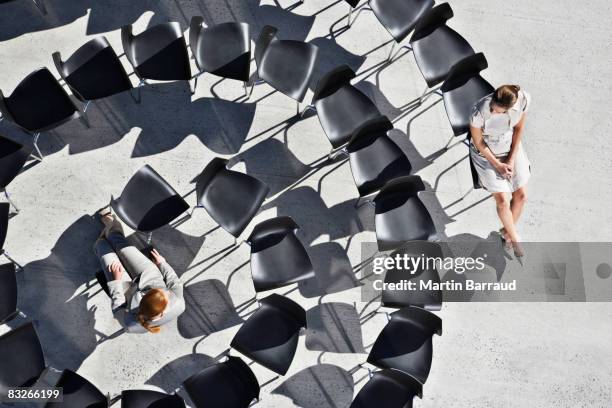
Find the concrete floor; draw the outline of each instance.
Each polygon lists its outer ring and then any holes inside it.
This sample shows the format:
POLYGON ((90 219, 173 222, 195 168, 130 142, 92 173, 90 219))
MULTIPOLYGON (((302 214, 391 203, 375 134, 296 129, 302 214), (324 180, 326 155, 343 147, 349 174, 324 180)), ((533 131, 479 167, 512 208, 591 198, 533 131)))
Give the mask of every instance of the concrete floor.
MULTIPOLYGON (((186 194, 194 187, 190 182, 214 156, 240 156, 246 161, 236 166, 270 184, 273 196, 254 222, 278 215, 291 215, 302 227, 300 235, 315 263, 318 277, 288 294, 307 310, 310 327, 302 338, 289 374, 264 388, 259 406, 347 407, 362 385, 363 370, 352 377, 346 370, 365 359, 367 350, 386 321, 381 315, 360 326, 357 319, 364 306, 351 266, 360 263, 362 244, 375 242, 371 210, 366 206, 356 213, 351 206, 357 194, 348 164, 313 167, 312 163, 327 153, 330 147, 315 115, 285 126, 296 110, 293 101, 262 84, 247 103, 230 102, 243 91, 238 82, 224 81, 214 88, 220 98, 213 98, 210 88, 218 79, 204 75, 193 98, 186 83, 153 84, 144 89, 142 105, 135 105, 127 93, 96 102, 90 109, 91 130, 74 121, 42 135, 40 145, 46 159, 21 174, 9 188, 22 212, 11 220, 6 247, 26 268, 19 276, 20 307, 36 323, 50 366, 77 370, 106 393, 142 387, 172 390, 226 349, 243 319, 233 308, 253 296, 246 245, 231 252, 232 239, 202 211, 176 229, 166 228, 154 234, 155 244, 180 274, 186 286, 187 312, 157 335, 122 335, 103 342, 99 334, 110 335, 120 328, 111 315, 108 299, 91 280, 97 265, 90 248, 100 228, 90 215, 119 193, 134 171, 149 163, 179 191, 186 194), (338 315, 346 335, 333 322, 338 315)), ((0 5, 0 88, 8 95, 21 78, 40 66, 53 67, 51 52, 60 51, 67 56, 88 39, 103 34, 120 51, 119 27, 134 22, 139 26, 175 19, 186 29, 192 15, 203 15, 209 24, 239 19, 252 24, 254 36, 265 23, 278 26, 281 38, 312 41, 322 49, 320 73, 345 62, 359 72, 358 84, 396 124, 392 138, 403 148, 430 189, 423 195, 444 240, 475 241, 490 238, 499 227, 492 201, 480 190, 457 202, 471 185, 465 147, 459 143, 441 152, 451 132, 442 104, 433 99, 404 117, 398 108, 417 97, 425 84, 411 54, 403 54, 390 64, 380 66, 388 51, 390 37, 371 14, 363 13, 351 29, 330 40, 329 26, 341 27, 348 6, 341 1, 310 0, 289 12, 269 1, 138 1, 48 0, 49 16, 42 18, 27 0, 0 5)), ((491 67, 482 75, 494 84, 518 83, 534 97, 524 141, 533 166, 529 203, 519 229, 525 241, 609 241, 612 163, 608 146, 612 123, 605 111, 611 91, 612 53, 609 43, 608 1, 599 0, 580 7, 573 1, 453 1, 455 16, 448 24, 464 35, 477 51, 484 51, 491 67)), ((444 334, 434 339, 434 361, 422 400, 415 401, 415 407, 608 407, 611 400, 612 354, 609 337, 612 327, 612 309, 605 303, 446 303, 439 315, 443 318, 444 334)), ((21 141, 30 138, 3 120, 0 133, 21 141)), ((251 366, 263 384, 273 374, 255 364, 251 366)), ((292 1, 280 0, 282 8, 290 6, 292 1)))

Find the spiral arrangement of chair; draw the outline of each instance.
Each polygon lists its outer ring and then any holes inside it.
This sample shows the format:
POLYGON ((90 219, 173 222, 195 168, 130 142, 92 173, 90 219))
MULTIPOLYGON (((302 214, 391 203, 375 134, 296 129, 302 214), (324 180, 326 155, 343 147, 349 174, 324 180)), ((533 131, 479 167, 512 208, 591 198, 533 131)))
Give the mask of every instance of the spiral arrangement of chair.
MULTIPOLYGON (((151 81, 193 81, 192 92, 196 90, 198 77, 205 73, 243 82, 246 99, 249 95, 248 86, 263 82, 296 101, 298 115, 318 61, 318 47, 306 42, 278 39, 276 27, 265 26, 257 38, 253 54, 259 80, 249 84, 251 60, 251 26, 236 21, 206 27, 203 17, 196 16, 191 19, 188 46, 181 25, 175 22, 155 25, 134 36, 131 25, 121 28, 123 51, 140 83, 134 88, 118 56, 104 36, 92 39, 64 60, 59 52, 53 54, 54 65, 66 86, 83 105, 78 107, 47 67, 35 71, 22 80, 8 97, 0 93, 0 117, 33 135, 33 148, 23 146, 0 136, 0 188, 10 203, 0 204, 0 253, 12 262, 0 266, 1 323, 18 316, 15 263, 4 248, 11 205, 18 211, 6 190, 35 150, 37 160, 43 159, 36 142, 42 133, 78 117, 89 128, 86 112, 90 102, 129 90, 137 103, 141 103, 139 88, 151 81), (190 67, 190 51, 199 71, 194 74, 190 67)), ((422 254, 441 255, 433 219, 418 194, 426 188, 421 178, 413 174, 409 159, 388 135, 394 125, 365 94, 351 84, 356 72, 342 64, 319 79, 311 104, 331 145, 330 161, 342 153, 347 156, 358 193, 355 208, 363 201, 373 206, 378 250, 417 256, 422 254)), ((367 5, 349 0, 348 28, 356 21, 351 12, 371 10, 395 40, 388 59, 392 59, 394 47, 412 34, 405 48, 411 50, 427 86, 418 103, 435 93, 441 95, 455 137, 469 133, 469 111, 478 99, 492 92, 493 87, 479 75, 488 65, 483 53, 477 54, 463 37, 446 24, 454 15, 448 2, 434 6, 434 0, 368 0, 367 5)), ((253 176, 230 169, 227 159, 214 158, 196 178, 196 201, 192 206, 148 164, 136 172, 117 198, 110 199, 113 211, 133 230, 147 233, 149 242, 153 231, 170 223, 182 214, 202 207, 220 227, 237 239, 263 206, 270 188, 253 176)), ((292 363, 301 330, 307 326, 306 311, 297 303, 277 293, 258 300, 259 308, 243 323, 225 354, 227 358, 184 380, 182 388, 197 407, 245 408, 260 396, 260 383, 243 357, 284 376, 292 363), (230 356, 233 349, 244 357, 230 356)), ((369 364, 370 379, 354 399, 351 407, 411 408, 414 396, 421 396, 433 359, 432 335, 442 333, 442 320, 430 311, 442 308, 441 292, 416 293, 382 292, 381 307, 399 309, 391 314, 361 368, 369 364)), ((291 217, 284 216, 262 221, 244 242, 250 246, 250 265, 255 293, 293 284, 316 276, 308 251, 295 234, 299 227, 291 217)), ((7 388, 34 384, 48 368, 34 325, 30 321, 0 337, 0 394, 7 388)), ((123 407, 185 407, 180 395, 129 389, 113 399, 77 373, 63 369, 58 385, 64 388, 64 400, 48 407, 108 406, 119 399, 123 407)), ((414 280, 441 280, 437 270, 423 269, 410 276, 414 280)), ((401 280, 403 270, 388 269, 385 282, 401 280)), ((33 3, 44 11, 42 0, 33 3)))

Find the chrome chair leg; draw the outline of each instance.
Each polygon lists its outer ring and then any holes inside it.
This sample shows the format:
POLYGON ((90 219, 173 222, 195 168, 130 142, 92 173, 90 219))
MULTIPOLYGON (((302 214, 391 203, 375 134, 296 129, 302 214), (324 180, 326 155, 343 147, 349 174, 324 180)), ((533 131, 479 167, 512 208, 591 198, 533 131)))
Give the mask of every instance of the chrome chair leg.
POLYGON ((451 135, 451 136, 446 145, 445 144, 445 149, 449 149, 448 148, 453 140, 454 140, 455 136, 453 135, 451 135))
POLYGON ((34 155, 31 155, 33 158, 37 160, 42 162, 43 158, 43 156, 38 146, 38 140, 40 135, 40 131, 39 133, 34 134, 33 139, 33 146, 36 151, 38 156, 34 155))
MULTIPOLYGON (((140 81, 136 88, 136 92, 137 94, 135 98, 136 103, 141 103, 141 87, 145 85, 146 84, 146 80, 144 79, 140 79, 140 81)), ((133 94, 132 96, 134 97, 133 94)))
POLYGON ((336 149, 337 150, 332 149, 328 155, 328 160, 335 160, 338 156, 343 155, 344 155, 348 156, 348 152, 345 146, 344 148, 336 149))
POLYGON ((362 207, 364 205, 368 204, 372 206, 374 205, 374 203, 372 199, 366 199, 362 201, 362 199, 365 197, 360 197, 355 201, 354 205, 354 209, 358 209, 362 207))
POLYGON ((353 9, 354 8, 350 8, 347 17, 347 26, 349 29, 352 25, 357 19, 363 10, 364 11, 373 11, 370 6, 369 0, 365 5, 360 7, 356 6, 354 9, 358 9, 352 21, 350 19, 353 13, 353 9))
POLYGON ((394 41, 393 39, 391 48, 387 58, 387 61, 390 61, 392 58, 393 52, 397 43, 396 43, 395 39, 394 41))
POLYGON ((315 105, 309 104, 299 113, 300 119, 303 118, 307 111, 312 110, 316 111, 315 105))
POLYGON ((439 94, 437 95, 442 96, 442 92, 440 89, 441 85, 437 87, 430 90, 428 86, 427 85, 423 93, 419 99, 419 104, 421 104, 434 94, 439 94))
POLYGON ((0 254, 0 255, 4 255, 8 260, 16 266, 19 271, 21 271, 23 270, 23 266, 14 260, 5 249, 0 254))
POLYGON ((45 15, 47 14, 46 6, 44 5, 43 0, 32 0, 33 2, 42 14, 45 15))
POLYGON ((193 87, 192 89, 191 82, 189 80, 190 86, 191 95, 194 95, 197 89, 198 81, 199 77, 205 72, 200 72, 193 76, 194 82, 193 87))
POLYGON ((6 189, 5 188, 4 193, 6 198, 10 205, 12 205, 14 208, 16 213, 18 214, 20 211, 20 210, 15 204, 12 200, 10 196, 10 195, 6 189))
POLYGON ((409 45, 403 45, 399 47, 395 53, 396 54, 393 54, 393 50, 396 43, 397 42, 394 42, 388 58, 387 61, 391 61, 400 53, 402 49, 407 49, 408 51, 412 51, 412 47, 409 45))

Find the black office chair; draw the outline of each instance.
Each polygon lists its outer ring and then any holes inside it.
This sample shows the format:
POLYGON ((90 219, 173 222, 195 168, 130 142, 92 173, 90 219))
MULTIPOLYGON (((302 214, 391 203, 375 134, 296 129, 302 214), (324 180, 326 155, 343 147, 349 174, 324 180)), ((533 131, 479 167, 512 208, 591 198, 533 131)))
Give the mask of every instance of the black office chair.
POLYGON ((43 158, 37 144, 41 132, 53 129, 73 119, 79 118, 85 126, 90 127, 84 112, 77 107, 66 92, 47 68, 40 68, 29 75, 19 83, 10 96, 5 97, 0 90, 0 121, 6 119, 34 136, 33 143, 38 155, 39 161, 43 158))
POLYGON ((19 269, 23 269, 23 267, 13 259, 11 257, 8 252, 4 249, 4 245, 7 237, 10 212, 10 203, 0 203, 0 255, 5 257, 19 269))
POLYGON ((427 90, 445 81, 454 64, 474 54, 473 48, 460 34, 446 25, 447 20, 453 17, 453 11, 448 3, 442 3, 432 9, 420 19, 410 40, 410 45, 413 51, 415 59, 427 85, 423 94, 420 98, 421 104, 430 94, 440 91, 437 89, 427 90))
POLYGON ((397 370, 391 369, 384 369, 373 373, 369 381, 364 385, 355 398, 349 408, 413 408, 413 400, 415 396, 422 398, 422 384, 411 376, 397 370))
POLYGON ((304 246, 297 237, 296 233, 299 227, 291 217, 282 216, 260 222, 253 230, 246 242, 250 245, 251 249, 250 261, 252 277, 256 292, 264 291, 277 288, 308 279, 313 278, 315 275, 311 260, 304 246))
POLYGON ((437 240, 436 230, 431 216, 417 194, 426 188, 419 176, 408 176, 394 179, 385 185, 374 199, 373 203, 375 210, 375 222, 378 250, 383 251, 401 248, 406 242, 420 240, 433 241, 437 240))
MULTIPOLYGON (((367 122, 355 131, 344 151, 348 154, 350 166, 355 184, 359 192, 360 198, 367 196, 379 190, 389 181, 398 177, 409 175, 412 169, 410 161, 400 148, 387 135, 388 131, 392 130, 393 126, 387 117, 381 116, 367 122)), ((355 205, 359 204, 359 199, 355 205)))
MULTIPOLYGON (((38 9, 41 13, 42 15, 46 15, 47 13, 47 11, 44 3, 43 0, 32 0, 32 2, 38 9)), ((14 1, 15 0, 0 0, 0 4, 7 3, 14 1)))
POLYGON ((203 26, 204 20, 202 16, 194 16, 191 20, 189 37, 191 50, 198 68, 201 72, 195 78, 194 91, 197 84, 197 77, 205 72, 224 78, 239 80, 243 82, 245 95, 248 95, 247 83, 250 76, 251 46, 250 37, 250 28, 248 24, 241 22, 229 22, 207 27, 203 26))
POLYGON ((293 40, 281 40, 277 38, 277 28, 267 25, 262 30, 255 46, 255 58, 257 65, 257 70, 259 78, 267 83, 275 89, 297 101, 297 115, 300 115, 300 104, 303 100, 314 72, 318 53, 318 47, 312 44, 293 40))
POLYGON ((63 370, 59 379, 55 386, 62 389, 62 402, 48 402, 44 408, 106 408, 110 406, 110 402, 108 396, 103 394, 98 388, 86 379, 73 371, 67 369, 63 370))
POLYGON ((3 191, 7 200, 14 208, 17 213, 19 212, 19 208, 14 204, 8 191, 7 187, 18 175, 31 155, 32 150, 32 146, 26 146, 3 137, 0 134, 0 191, 3 191))
POLYGON ((124 408, 184 408, 186 407, 185 403, 181 397, 175 394, 168 394, 161 392, 150 390, 124 390, 121 395, 121 407, 124 408))
POLYGON ((259 384, 256 377, 246 363, 238 357, 229 356, 226 361, 208 367, 184 381, 183 386, 197 408, 247 408, 255 400, 259 398, 259 384))
POLYGON ((228 169, 227 167, 228 160, 220 158, 214 158, 196 179, 196 190, 197 204, 195 208, 204 208, 213 219, 224 229, 237 238, 241 234, 259 210, 269 191, 269 187, 264 183, 249 175, 228 169))
POLYGON ((121 395, 121 408, 184 408, 186 407, 185 403, 181 397, 175 394, 168 394, 161 392, 149 390, 124 390, 121 395))
POLYGON ((312 100, 322 127, 332 146, 332 152, 348 143, 354 132, 367 122, 380 116, 380 112, 376 106, 369 98, 350 83, 351 79, 355 78, 355 72, 347 65, 342 65, 327 73, 319 80, 312 100))
MULTIPOLYGON (((368 0, 367 5, 359 7, 353 20, 351 21, 352 12, 359 5, 359 0, 345 0, 349 5, 349 11, 347 17, 347 25, 349 29, 362 11, 372 11, 375 15, 381 24, 390 34, 394 40, 387 60, 391 60, 396 45, 401 43, 413 30, 419 21, 434 5, 434 0, 368 0)), ((404 47, 410 49, 409 45, 404 47)))
POLYGON ((24 316, 19 310, 17 306, 18 294, 18 290, 16 276, 16 269, 14 263, 0 264, 0 324, 5 324, 19 315, 24 316))
POLYGON ((42 347, 35 329, 32 322, 28 322, 0 336, 0 360, 3 362, 0 365, 0 395, 6 396, 9 389, 13 389, 17 387, 29 387, 35 384, 46 368, 42 347))
MULTIPOLYGON (((441 88, 444 103, 449 122, 453 130, 454 136, 464 135, 469 132, 470 126, 470 118, 474 105, 482 98, 494 92, 494 87, 480 75, 480 72, 488 67, 488 63, 483 53, 479 53, 468 57, 455 64, 449 73, 441 88)), ((454 137, 451 137, 447 145, 448 146, 454 137)))
POLYGON ((189 205, 185 201, 180 194, 149 165, 145 165, 137 171, 128 182, 120 196, 116 199, 111 196, 111 206, 116 215, 133 230, 148 233, 147 243, 151 242, 152 231, 166 225, 189 209, 189 205))
POLYGON ((432 338, 434 334, 442 335, 442 320, 433 313, 417 307, 408 307, 389 314, 389 321, 377 338, 369 354, 367 362, 379 368, 399 370, 413 377, 422 384, 426 382, 431 366, 433 353, 432 338))
POLYGON ((56 52, 52 55, 56 68, 75 96, 85 103, 84 112, 92 101, 133 89, 129 77, 115 52, 105 37, 97 37, 84 44, 65 61, 63 61, 60 52, 56 52))
POLYGON ((289 368, 295 354, 301 329, 306 327, 306 312, 301 306, 286 297, 277 294, 273 294, 259 301, 260 306, 241 327, 233 339, 230 346, 252 360, 281 375, 285 375, 289 368))
MULTIPOLYGON (((415 282, 416 286, 416 290, 389 290, 384 287, 381 294, 381 303, 383 307, 398 308, 402 308, 410 306, 415 306, 429 310, 440 310, 442 305, 442 291, 439 289, 421 289, 421 282, 426 283, 432 282, 435 286, 440 283, 440 276, 435 264, 432 262, 425 264, 425 262, 420 262, 417 269, 399 267, 394 263, 391 268, 386 269, 384 279, 384 283, 389 284, 394 283, 398 284, 407 281, 415 282)), ((412 241, 405 244, 399 249, 390 254, 391 259, 397 256, 414 258, 437 259, 443 259, 443 253, 438 243, 423 241, 412 241)))
POLYGON ((170 81, 191 80, 191 70, 187 46, 179 22, 169 22, 150 27, 138 35, 132 35, 133 26, 129 25, 122 27, 121 32, 122 42, 126 57, 134 68, 134 72, 140 80, 138 87, 138 98, 140 102, 140 89, 148 80, 170 81))

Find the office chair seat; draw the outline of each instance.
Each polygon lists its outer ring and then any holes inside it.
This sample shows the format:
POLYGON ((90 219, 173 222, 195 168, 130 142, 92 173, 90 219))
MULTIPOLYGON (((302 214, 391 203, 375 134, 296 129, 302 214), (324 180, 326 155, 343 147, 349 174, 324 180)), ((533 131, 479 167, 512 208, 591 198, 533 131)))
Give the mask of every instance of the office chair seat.
POLYGON ((392 179, 410 174, 412 166, 409 160, 400 148, 387 136, 387 132, 393 128, 391 123, 386 117, 382 116, 366 123, 354 133, 347 147, 351 172, 361 198, 377 191, 392 179))
POLYGON ((385 369, 394 369, 399 370, 415 378, 422 384, 426 382, 431 366, 433 353, 432 338, 434 334, 442 335, 442 322, 440 318, 432 313, 416 307, 409 307, 396 311, 390 315, 390 320, 378 336, 370 352, 367 361, 375 366, 385 369))
MULTIPOLYGON (((414 306, 430 310, 440 310, 442 303, 442 291, 439 289, 421 289, 421 282, 439 284, 441 279, 439 273, 434 264, 427 265, 420 263, 417 269, 398 267, 394 264, 391 268, 386 269, 384 280, 385 284, 396 283, 400 283, 406 280, 415 282, 417 290, 390 290, 383 288, 381 295, 381 303, 383 307, 398 308, 402 308, 410 306, 414 306)), ((391 253, 390 257, 395 258, 396 256, 405 257, 419 258, 423 256, 430 259, 442 259, 443 255, 440 246, 436 243, 425 241, 410 241, 405 244, 399 249, 391 253)))
POLYGON ((298 304, 283 296, 277 294, 273 294, 259 301, 260 307, 241 327, 231 342, 231 347, 265 367, 281 375, 286 374, 294 357, 299 337, 300 329, 306 326, 306 312, 298 304))
POLYGON ((223 23, 208 27, 203 27, 203 17, 196 16, 191 19, 190 32, 190 46, 197 65, 200 70, 220 77, 248 82, 250 75, 251 46, 250 37, 250 29, 248 23, 234 22, 223 23))
POLYGON ((176 394, 171 395, 161 392, 149 390, 124 390, 121 395, 121 408, 185 408, 186 406, 182 398, 176 394))
POLYGON ((373 12, 380 22, 396 41, 398 43, 405 39, 414 28, 418 22, 420 18, 432 8, 434 4, 434 0, 371 0, 369 4, 373 12))
POLYGON ((321 125, 333 148, 338 148, 348 143, 354 132, 367 122, 380 116, 380 112, 374 103, 364 94, 350 83, 351 79, 355 78, 355 73, 349 66, 343 65, 330 71, 319 80, 313 98, 313 102, 321 125))
POLYGON ((246 363, 241 358, 230 356, 226 361, 208 367, 184 381, 183 385, 196 408, 248 408, 252 401, 259 398, 259 384, 256 377, 246 363))
POLYGON ((107 97, 116 94, 132 89, 132 84, 124 68, 117 55, 105 37, 97 37, 84 44, 64 62, 59 52, 54 53, 53 57, 57 70, 76 96, 83 101, 89 101, 107 97))
POLYGON ((269 191, 269 187, 264 183, 249 175, 235 171, 226 168, 227 160, 219 158, 214 158, 196 179, 196 187, 197 205, 203 207, 220 226, 235 237, 239 236, 258 212, 269 191))
POLYGON ((413 400, 415 396, 422 398, 422 384, 412 377, 400 371, 391 369, 385 369, 371 373, 372 377, 361 389, 351 404, 350 408, 413 408, 413 400))
POLYGON ((4 190, 18 175, 28 160, 32 151, 32 147, 23 145, 6 138, 0 135, 0 191, 4 190))
POLYGON ((41 344, 32 322, 28 322, 0 336, 0 367, 0 395, 6 395, 8 389, 19 387, 27 387, 31 386, 35 383, 46 368, 41 344))
POLYGON ((51 402, 46 404, 45 408, 108 408, 108 398, 94 385, 86 379, 73 371, 65 369, 62 373, 56 387, 61 387, 63 392, 63 402, 51 402))
POLYGON ((304 246, 299 240, 295 234, 299 226, 289 217, 283 216, 260 222, 253 230, 247 241, 251 247, 250 261, 252 277, 256 292, 279 288, 294 283, 313 278, 315 275, 311 260, 304 246))
POLYGON ((138 35, 132 35, 132 25, 124 26, 121 31, 124 50, 136 73, 139 78, 164 81, 191 80, 191 70, 187 47, 180 24, 176 22, 169 22, 150 27, 138 35))
POLYGON ((3 96, 0 91, 0 111, 5 118, 31 133, 41 132, 55 128, 66 122, 82 116, 79 110, 63 88, 47 68, 40 68, 30 74, 19 83, 10 96, 3 96))
POLYGON ((18 290, 16 276, 16 266, 12 263, 0 264, 0 324, 3 324, 14 318, 18 312, 17 306, 18 294, 18 290))
POLYGON ((190 208, 180 194, 149 165, 145 165, 129 180, 120 197, 111 200, 111 205, 114 212, 131 228, 138 231, 149 232, 166 225, 190 208))
POLYGON ((256 44, 255 55, 259 77, 278 91, 300 102, 303 100, 314 72, 319 47, 305 42, 290 40, 279 40, 276 36, 277 28, 265 25, 256 44))
POLYGON ((447 115, 455 136, 466 134, 469 130, 472 110, 477 102, 484 97, 494 92, 494 87, 478 74, 483 70, 487 68, 488 64, 484 54, 479 53, 467 57, 455 64, 449 73, 441 88, 444 103, 447 115))
POLYGON ((386 184, 374 199, 375 213, 375 224, 378 249, 383 251, 401 248, 407 241, 428 240, 434 240, 436 236, 436 230, 431 215, 418 196, 418 185, 423 183, 418 176, 409 176, 395 179, 386 184))
POLYGON ((449 3, 444 3, 435 7, 422 17, 415 29, 410 42, 416 62, 427 84, 430 88, 444 81, 453 66, 463 59, 474 54, 473 48, 460 34, 446 25, 446 21, 454 15, 449 3))

